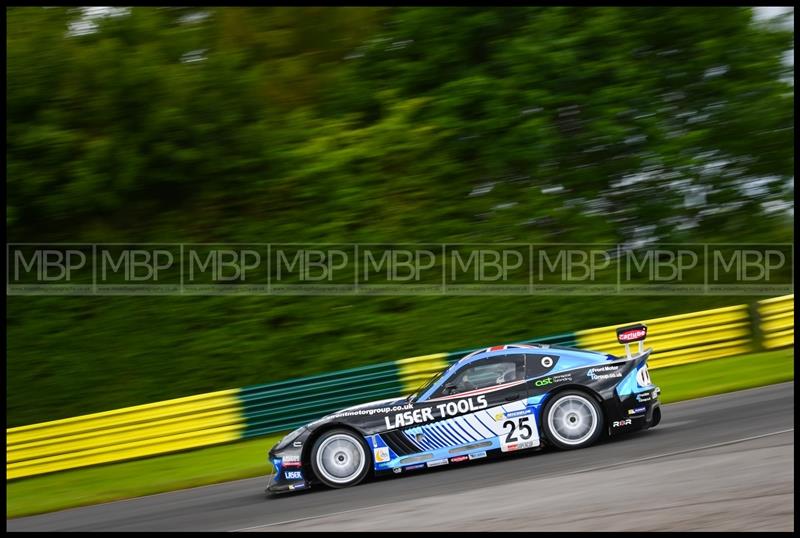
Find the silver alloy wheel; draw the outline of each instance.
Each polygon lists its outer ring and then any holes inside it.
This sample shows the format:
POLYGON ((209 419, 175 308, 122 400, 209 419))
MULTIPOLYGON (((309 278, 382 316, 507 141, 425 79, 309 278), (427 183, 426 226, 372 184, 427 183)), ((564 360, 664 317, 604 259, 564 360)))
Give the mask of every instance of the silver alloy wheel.
POLYGON ((360 475, 366 464, 366 456, 362 445, 358 440, 347 434, 336 434, 327 438, 321 443, 316 452, 316 467, 326 480, 338 484, 345 484, 353 480, 360 475))
POLYGON ((599 426, 598 416, 594 406, 585 398, 576 394, 571 394, 556 401, 550 409, 547 418, 550 432, 560 442, 567 445, 580 445, 590 438, 595 432, 599 426))

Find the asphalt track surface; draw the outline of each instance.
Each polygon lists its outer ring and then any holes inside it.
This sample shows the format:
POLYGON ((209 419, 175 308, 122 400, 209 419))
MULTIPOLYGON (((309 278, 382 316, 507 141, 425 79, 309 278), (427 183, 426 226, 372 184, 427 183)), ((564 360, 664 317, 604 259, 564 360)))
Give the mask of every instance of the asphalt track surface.
POLYGON ((534 452, 387 477, 342 490, 318 489, 266 499, 264 494, 266 477, 242 480, 6 521, 8 531, 178 531, 381 530, 575 530, 634 531, 665 530, 794 531, 794 385, 790 382, 663 406, 663 420, 656 428, 606 441, 584 450, 534 452))

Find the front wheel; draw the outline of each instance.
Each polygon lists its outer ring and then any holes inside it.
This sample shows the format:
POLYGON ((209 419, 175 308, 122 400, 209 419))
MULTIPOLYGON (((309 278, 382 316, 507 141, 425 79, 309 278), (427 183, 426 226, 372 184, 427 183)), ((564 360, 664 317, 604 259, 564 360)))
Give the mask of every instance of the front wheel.
POLYGON ((574 449, 587 447, 594 443, 602 434, 604 421, 603 413, 598 403, 589 395, 580 391, 566 391, 559 394, 546 405, 543 415, 542 424, 546 437, 552 444, 561 449, 574 449))
POLYGON ((341 488, 352 486, 362 481, 369 471, 369 458, 365 442, 354 433, 345 429, 337 429, 326 432, 315 441, 311 454, 311 463, 315 476, 322 482, 330 487, 341 488))

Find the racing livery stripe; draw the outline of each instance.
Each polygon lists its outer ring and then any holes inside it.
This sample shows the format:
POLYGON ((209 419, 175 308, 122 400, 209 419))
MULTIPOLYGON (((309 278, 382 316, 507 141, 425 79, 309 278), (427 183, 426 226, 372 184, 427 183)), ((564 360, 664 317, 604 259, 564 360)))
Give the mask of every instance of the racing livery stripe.
MULTIPOLYGON (((481 419, 481 413, 476 413, 475 416, 477 420, 481 422, 491 433, 492 431, 492 436, 496 436, 497 435, 494 430, 491 426, 487 426, 483 419, 482 417, 481 419)), ((490 420, 494 421, 493 417, 489 414, 488 410, 483 411, 489 416, 490 420)))
POLYGON ((474 431, 476 435, 478 440, 482 440, 486 438, 486 434, 480 433, 479 428, 475 426, 472 422, 471 417, 467 416, 463 420, 464 425, 474 431))
POLYGON ((453 438, 458 442, 455 444, 465 444, 469 442, 469 440, 464 438, 453 428, 452 424, 449 424, 449 421, 444 421, 446 422, 441 423, 442 428, 453 438))
POLYGON ((450 441, 450 446, 456 446, 462 443, 460 439, 453 433, 450 430, 445 423, 436 424, 437 431, 441 431, 444 436, 450 441))
POLYGON ((421 434, 422 436, 420 443, 421 444, 426 447, 427 450, 434 450, 440 447, 441 442, 436 439, 426 428, 418 427, 408 431, 411 431, 414 435, 421 434))
POLYGON ((441 433, 431 424, 424 428, 424 431, 435 439, 438 446, 438 448, 444 448, 451 445, 451 441, 448 439, 441 433))
POLYGON ((461 421, 457 420, 453 420, 450 424, 451 428, 458 433, 459 436, 465 439, 469 443, 476 441, 474 435, 467 431, 463 426, 461 421))
POLYGON ((409 442, 411 446, 415 447, 419 451, 424 451, 425 447, 419 443, 417 441, 414 436, 410 435, 407 431, 402 431, 402 436, 409 442))
POLYGON ((468 438, 471 443, 480 439, 475 438, 475 436, 469 432, 467 430, 462 423, 462 421, 457 420, 455 421, 454 422, 454 427, 457 427, 462 433, 463 431, 464 436, 468 438))
POLYGON ((490 438, 494 436, 493 429, 489 428, 474 414, 468 417, 468 421, 471 426, 479 432, 483 432, 485 429, 489 433, 482 433, 482 438, 490 438))
POLYGON ((422 436, 422 443, 427 446, 429 450, 435 450, 441 447, 441 442, 433 436, 430 432, 425 429, 420 428, 420 432, 422 436))
POLYGON ((433 424, 432 426, 435 428, 436 432, 442 436, 446 441, 445 447, 449 447, 458 445, 460 443, 456 437, 449 433, 443 424, 433 424))
POLYGON ((424 441, 429 445, 435 449, 441 448, 446 445, 445 441, 438 436, 428 427, 424 427, 420 428, 421 433, 422 431, 424 441))

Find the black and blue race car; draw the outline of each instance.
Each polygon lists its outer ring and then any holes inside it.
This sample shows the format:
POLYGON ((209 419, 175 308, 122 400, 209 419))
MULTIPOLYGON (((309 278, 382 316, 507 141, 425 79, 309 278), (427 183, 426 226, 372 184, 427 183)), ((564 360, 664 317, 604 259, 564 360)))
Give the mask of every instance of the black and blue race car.
POLYGON ((274 471, 266 492, 275 493, 305 489, 317 484, 338 488, 356 485, 370 473, 402 473, 474 460, 508 452, 552 446, 562 450, 589 447, 604 434, 613 435, 656 426, 660 420, 659 388, 651 383, 646 363, 653 349, 642 350, 648 327, 638 324, 617 329, 617 340, 627 346, 625 357, 565 347, 531 344, 500 345, 473 352, 436 375, 412 395, 349 407, 303 426, 287 435, 268 452, 274 471), (638 341, 638 353, 632 353, 629 346, 638 341))

